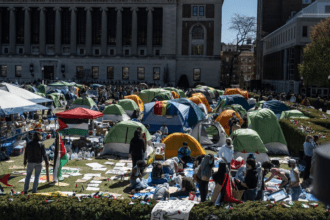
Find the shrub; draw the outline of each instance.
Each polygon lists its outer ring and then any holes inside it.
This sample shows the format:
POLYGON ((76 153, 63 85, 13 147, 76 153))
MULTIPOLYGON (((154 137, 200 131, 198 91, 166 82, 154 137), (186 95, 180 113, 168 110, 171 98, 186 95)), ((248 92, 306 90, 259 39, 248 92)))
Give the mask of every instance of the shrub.
POLYGON ((306 134, 297 129, 297 127, 288 120, 280 120, 279 122, 284 135, 287 143, 288 148, 295 154, 298 155, 299 151, 303 150, 303 142, 304 144, 306 134))

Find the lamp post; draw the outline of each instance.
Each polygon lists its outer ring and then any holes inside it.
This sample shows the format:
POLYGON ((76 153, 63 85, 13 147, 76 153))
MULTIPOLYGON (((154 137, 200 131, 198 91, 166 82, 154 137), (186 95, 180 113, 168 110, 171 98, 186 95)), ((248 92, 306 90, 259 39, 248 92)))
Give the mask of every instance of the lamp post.
POLYGON ((44 78, 44 66, 41 67, 42 75, 43 80, 44 78))

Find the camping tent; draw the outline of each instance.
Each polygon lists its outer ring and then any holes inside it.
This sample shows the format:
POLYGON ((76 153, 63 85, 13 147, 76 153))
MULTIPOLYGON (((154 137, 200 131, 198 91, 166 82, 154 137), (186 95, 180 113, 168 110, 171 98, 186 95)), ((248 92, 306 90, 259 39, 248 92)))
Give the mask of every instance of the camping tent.
POLYGON ((241 117, 242 118, 246 116, 247 115, 247 111, 240 105, 238 104, 234 104, 232 105, 226 106, 225 109, 226 111, 226 109, 230 109, 235 111, 239 113, 241 117))
POLYGON ((285 119, 296 118, 307 119, 310 117, 305 116, 301 111, 297 110, 289 110, 287 111, 283 111, 281 115, 280 119, 285 119))
POLYGON ((124 96, 124 99, 130 99, 134 101, 138 106, 140 110, 140 112, 144 111, 144 104, 140 97, 136 95, 127 95, 129 96, 124 96))
POLYGON ((180 98, 179 94, 174 91, 171 91, 172 96, 175 100, 176 99, 180 98))
POLYGON ((32 112, 40 110, 47 110, 48 108, 44 106, 36 104, 37 103, 32 102, 14 94, 10 93, 6 91, 0 90, 0 115, 4 116, 6 115, 10 115, 20 113, 28 112, 32 112))
POLYGON ((52 94, 47 94, 46 96, 48 99, 52 99, 54 103, 54 106, 55 108, 62 107, 62 105, 60 101, 61 99, 65 101, 65 98, 63 94, 61 93, 50 93, 52 94))
POLYGON ((37 90, 38 89, 40 93, 42 93, 46 94, 47 86, 48 85, 41 84, 37 86, 37 90))
POLYGON ((177 157, 178 151, 182 146, 183 141, 184 142, 188 142, 188 145, 191 151, 191 157, 196 157, 200 155, 204 155, 206 154, 203 148, 197 140, 192 136, 187 134, 181 133, 173 133, 165 138, 165 139, 161 142, 165 144, 165 158, 168 159, 173 157, 177 157))
POLYGON ((166 88, 161 88, 168 91, 172 91, 171 92, 173 91, 179 95, 180 95, 179 92, 180 94, 179 89, 177 89, 173 87, 164 87, 166 88))
POLYGON ((196 88, 189 91, 188 95, 190 96, 194 96, 194 94, 198 94, 203 96, 207 102, 208 104, 212 104, 213 102, 213 98, 214 100, 215 96, 213 92, 213 91, 203 88, 196 88))
POLYGON ((225 130, 227 135, 229 135, 230 129, 229 124, 228 124, 230 119, 232 118, 232 114, 235 113, 237 117, 240 121, 241 126, 243 122, 243 121, 238 113, 233 110, 224 110, 224 111, 220 113, 220 114, 216 119, 215 121, 219 122, 225 130))
POLYGON ((91 98, 87 97, 81 98, 82 97, 78 98, 73 102, 73 103, 70 108, 71 109, 73 109, 79 107, 85 108, 87 109, 98 110, 98 108, 95 102, 91 98))
POLYGON ((113 104, 113 105, 106 106, 103 112, 103 121, 113 121, 111 122, 120 121, 126 121, 130 120, 130 117, 126 114, 125 110, 121 106, 117 104, 113 104))
POLYGON ((196 103, 194 104, 198 104, 197 105, 201 103, 199 101, 197 101, 198 103, 195 102, 195 99, 192 98, 196 97, 199 98, 202 104, 204 104, 206 107, 209 113, 212 112, 212 108, 210 107, 209 103, 205 97, 202 93, 194 93, 191 98, 188 98, 192 101, 196 103))
POLYGON ((263 142, 268 150, 268 153, 273 154, 289 155, 286 141, 283 133, 276 116, 270 109, 263 109, 248 113, 248 126, 252 129, 257 132, 263 142))
POLYGON ((261 108, 266 108, 270 109, 274 112, 278 119, 279 119, 283 111, 285 111, 290 110, 288 106, 285 104, 277 100, 273 100, 269 101, 265 101, 263 104, 263 107, 261 108))
POLYGON ((172 102, 176 102, 182 104, 183 104, 190 107, 188 116, 187 120, 189 127, 193 127, 200 121, 205 119, 206 118, 204 113, 202 111, 195 103, 188 99, 184 98, 179 98, 181 99, 177 99, 170 101, 172 102))
POLYGON ((70 135, 72 134, 77 135, 84 136, 88 135, 88 120, 99 118, 103 116, 104 115, 100 112, 79 107, 77 108, 58 113, 56 115, 58 118, 59 126, 60 124, 59 132, 65 135, 70 135))
POLYGON ((205 145, 222 146, 226 143, 226 139, 227 135, 226 135, 225 131, 219 122, 215 122, 207 120, 202 120, 204 121, 201 121, 195 126, 190 134, 204 147, 205 145))
POLYGON ((47 85, 49 86, 53 86, 57 87, 62 86, 74 86, 72 84, 64 81, 58 81, 58 82, 47 85))
POLYGON ((262 141, 259 135, 254 130, 250 129, 237 129, 239 130, 235 130, 231 135, 232 140, 233 138, 234 153, 234 157, 235 159, 240 156, 246 161, 249 153, 254 153, 255 158, 256 156, 256 161, 260 162, 269 161, 269 158, 267 154, 267 150, 262 141))
POLYGON ((225 91, 224 95, 230 95, 239 94, 243 96, 247 101, 249 97, 249 96, 247 91, 244 91, 239 88, 227 88, 225 91))
POLYGON ((154 102, 145 104, 144 116, 143 115, 142 123, 145 125, 149 124, 150 126, 149 132, 155 132, 160 129, 163 124, 167 125, 169 133, 179 132, 183 132, 184 128, 188 126, 188 122, 187 121, 190 107, 186 105, 175 102, 167 101, 161 101, 159 102, 154 102))
POLYGON ((52 102, 52 100, 48 99, 26 90, 13 85, 8 83, 0 83, 0 90, 3 90, 15 95, 20 96, 20 97, 35 103, 43 103, 52 102))
POLYGON ((221 112, 224 108, 225 107, 229 105, 238 104, 240 105, 247 111, 251 108, 246 99, 241 95, 223 95, 225 96, 220 96, 218 101, 217 106, 215 109, 216 112, 221 112))
POLYGON ((177 89, 178 91, 179 96, 180 94, 180 98, 186 98, 186 96, 183 90, 179 89, 177 89))
POLYGON ((119 100, 118 104, 126 111, 127 115, 128 115, 132 118, 138 118, 139 112, 139 108, 137 104, 131 99, 122 99, 124 100, 119 100))
POLYGON ((162 100, 170 100, 172 96, 171 93, 171 91, 169 91, 162 89, 148 89, 141 91, 140 95, 139 95, 144 104, 151 102, 156 96, 158 96, 162 98, 162 100))
MULTIPOLYGON (((103 155, 108 154, 119 155, 117 156, 127 157, 129 154, 129 148, 131 139, 134 137, 134 133, 139 127, 142 128, 142 132, 146 134, 146 139, 148 143, 152 138, 150 134, 143 124, 142 124, 138 122, 128 121, 122 121, 113 126, 107 134, 104 140, 104 148, 102 154, 103 155)), ((149 146, 147 148, 147 156, 149 156, 153 151, 153 147, 149 146)))
POLYGON ((103 85, 99 84, 93 84, 89 87, 93 90, 96 90, 101 87, 103 87, 103 85))

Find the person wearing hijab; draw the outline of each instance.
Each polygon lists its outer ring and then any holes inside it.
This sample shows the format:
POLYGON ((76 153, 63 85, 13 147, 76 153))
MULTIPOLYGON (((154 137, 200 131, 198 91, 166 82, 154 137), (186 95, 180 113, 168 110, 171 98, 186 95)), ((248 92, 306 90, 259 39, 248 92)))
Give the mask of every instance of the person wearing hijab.
POLYGON ((201 164, 198 169, 197 173, 197 177, 199 182, 199 187, 201 198, 201 202, 202 202, 206 201, 206 197, 208 193, 208 186, 209 180, 212 175, 213 170, 212 169, 214 166, 214 156, 211 154, 209 154, 205 156, 201 164))
POLYGON ((143 156, 145 148, 145 144, 142 138, 141 137, 141 132, 140 130, 136 130, 134 134, 134 136, 131 140, 129 150, 129 158, 132 158, 132 161, 133 169, 136 165, 137 161, 142 160, 143 160, 144 157, 143 156))
POLYGON ((218 158, 222 158, 223 161, 228 165, 228 169, 230 169, 230 165, 232 158, 233 160, 234 154, 234 148, 232 144, 232 140, 231 138, 227 138, 226 140, 226 144, 222 146, 218 153, 218 158))

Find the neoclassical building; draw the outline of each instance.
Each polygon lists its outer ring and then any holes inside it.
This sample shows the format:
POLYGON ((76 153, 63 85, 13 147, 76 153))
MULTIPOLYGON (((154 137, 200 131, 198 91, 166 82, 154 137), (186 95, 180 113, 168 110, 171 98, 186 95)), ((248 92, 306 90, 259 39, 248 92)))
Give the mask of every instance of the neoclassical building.
POLYGON ((106 82, 114 81, 129 82, 136 81, 163 84, 164 80, 176 85, 182 75, 186 75, 191 86, 196 82, 203 82, 211 86, 218 87, 220 81, 221 21, 223 0, 78 0, 0 0, 0 63, 1 69, 0 80, 16 80, 28 82, 36 79, 55 80, 91 81, 106 82))

